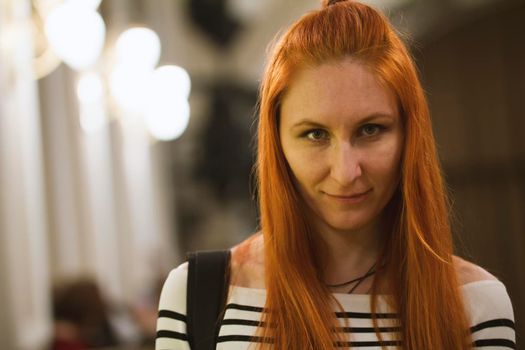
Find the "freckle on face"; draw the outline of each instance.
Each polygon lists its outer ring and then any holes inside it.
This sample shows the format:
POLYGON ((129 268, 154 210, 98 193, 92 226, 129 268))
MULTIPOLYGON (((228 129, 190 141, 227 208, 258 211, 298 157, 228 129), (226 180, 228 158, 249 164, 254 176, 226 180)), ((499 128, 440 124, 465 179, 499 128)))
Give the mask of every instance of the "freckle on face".
POLYGON ((403 139, 403 134, 396 101, 393 93, 382 85, 368 67, 351 59, 344 60, 299 70, 290 83, 287 93, 282 100, 280 124, 280 138, 285 157, 293 173, 300 194, 314 214, 314 220, 322 227, 346 231, 356 230, 375 221, 392 196, 398 184, 400 175, 399 168, 403 139), (311 122, 325 132, 314 135, 327 135, 317 142, 315 138, 301 136, 309 127, 295 126, 305 120, 311 122), (364 137, 360 129, 365 121, 386 127, 372 137, 364 137), (363 193, 363 197, 351 197, 363 193))

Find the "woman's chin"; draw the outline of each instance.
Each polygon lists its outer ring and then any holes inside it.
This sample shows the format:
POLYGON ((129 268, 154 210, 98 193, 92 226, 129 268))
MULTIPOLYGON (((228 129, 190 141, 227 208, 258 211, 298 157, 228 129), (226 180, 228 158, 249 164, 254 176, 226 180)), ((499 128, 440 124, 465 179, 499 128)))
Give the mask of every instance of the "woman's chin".
POLYGON ((325 224, 330 230, 340 232, 347 232, 349 233, 361 230, 370 224, 372 220, 359 219, 349 220, 348 218, 340 219, 339 220, 335 219, 327 219, 323 220, 325 224))

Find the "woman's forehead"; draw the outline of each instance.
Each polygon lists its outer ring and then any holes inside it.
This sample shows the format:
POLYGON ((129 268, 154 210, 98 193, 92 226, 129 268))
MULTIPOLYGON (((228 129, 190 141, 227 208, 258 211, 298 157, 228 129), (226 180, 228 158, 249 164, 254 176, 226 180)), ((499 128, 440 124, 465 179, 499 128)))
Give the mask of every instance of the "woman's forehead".
POLYGON ((281 105, 281 118, 285 118, 284 123, 291 122, 295 123, 298 119, 307 118, 323 119, 344 118, 363 118, 372 115, 382 115, 398 117, 398 110, 395 97, 391 91, 383 85, 369 67, 357 61, 350 59, 345 59, 335 62, 330 62, 314 66, 303 68, 297 71, 290 83, 281 105))

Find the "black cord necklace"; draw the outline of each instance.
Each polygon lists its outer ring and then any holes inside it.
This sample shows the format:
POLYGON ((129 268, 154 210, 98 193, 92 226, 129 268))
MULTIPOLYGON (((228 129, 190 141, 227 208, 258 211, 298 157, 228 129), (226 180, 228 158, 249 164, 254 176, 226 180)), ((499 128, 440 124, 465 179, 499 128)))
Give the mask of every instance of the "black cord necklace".
POLYGON ((349 290, 348 294, 352 294, 353 292, 362 282, 364 280, 375 273, 376 272, 374 269, 376 265, 376 263, 374 263, 370 268, 363 276, 353 279, 349 281, 337 284, 325 284, 330 288, 336 288, 345 286, 349 285, 353 283, 357 283, 349 290))

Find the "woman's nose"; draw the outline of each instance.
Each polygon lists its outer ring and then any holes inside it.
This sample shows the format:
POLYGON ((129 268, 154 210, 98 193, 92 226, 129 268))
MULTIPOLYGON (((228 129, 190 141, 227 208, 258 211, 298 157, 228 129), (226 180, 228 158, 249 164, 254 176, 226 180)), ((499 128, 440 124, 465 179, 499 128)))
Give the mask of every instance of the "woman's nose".
POLYGON ((334 148, 332 156, 330 173, 332 178, 343 187, 350 185, 358 178, 362 175, 362 168, 359 153, 349 142, 340 144, 335 147, 334 148))

